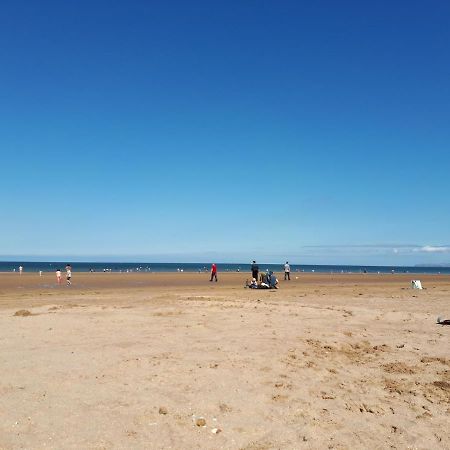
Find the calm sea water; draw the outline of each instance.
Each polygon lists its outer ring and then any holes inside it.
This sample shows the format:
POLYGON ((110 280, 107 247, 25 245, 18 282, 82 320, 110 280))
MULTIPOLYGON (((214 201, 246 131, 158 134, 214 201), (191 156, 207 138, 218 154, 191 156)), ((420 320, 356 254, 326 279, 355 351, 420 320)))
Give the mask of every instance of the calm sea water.
MULTIPOLYGON (((179 271, 190 272, 210 271, 210 263, 134 263, 82 262, 59 261, 61 262, 6 262, 0 262, 0 272, 7 272, 18 271, 19 266, 22 265, 25 272, 52 272, 58 269, 64 270, 66 264, 70 262, 72 266, 73 271, 86 272, 90 271, 101 272, 105 271, 120 272, 175 272, 179 271)), ((343 265, 295 265, 291 264, 291 272, 345 273, 392 273, 393 270, 396 273, 441 274, 450 274, 450 267, 414 267, 392 266, 365 266, 343 265)), ((228 263, 221 264, 217 264, 219 272, 250 272, 250 264, 228 263)), ((280 272, 284 271, 283 264, 267 264, 259 263, 260 271, 271 270, 275 272, 280 272)))

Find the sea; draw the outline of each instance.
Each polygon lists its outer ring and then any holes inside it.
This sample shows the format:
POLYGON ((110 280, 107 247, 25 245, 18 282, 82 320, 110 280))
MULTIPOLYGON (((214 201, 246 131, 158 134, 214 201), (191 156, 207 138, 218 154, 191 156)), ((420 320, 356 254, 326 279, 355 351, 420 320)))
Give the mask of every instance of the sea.
MULTIPOLYGON (((66 264, 70 263, 73 271, 84 272, 179 272, 209 272, 211 263, 158 263, 104 262, 82 262, 60 261, 45 262, 9 261, 0 261, 0 272, 13 272, 19 270, 19 266, 23 267, 23 272, 52 272, 65 269, 66 264)), ((391 273, 438 274, 450 274, 450 267, 390 266, 336 265, 300 265, 290 264, 291 272, 344 273, 391 273)), ((218 272, 250 272, 250 264, 234 263, 217 263, 218 272)), ((260 271, 284 272, 284 264, 276 264, 258 263, 260 271)))

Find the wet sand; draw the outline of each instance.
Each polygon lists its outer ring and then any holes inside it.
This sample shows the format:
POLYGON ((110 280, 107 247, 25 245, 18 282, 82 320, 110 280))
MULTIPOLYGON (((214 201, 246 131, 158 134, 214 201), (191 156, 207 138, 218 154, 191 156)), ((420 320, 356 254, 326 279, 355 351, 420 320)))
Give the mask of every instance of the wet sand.
POLYGON ((219 273, 219 283, 209 283, 207 273, 144 274, 74 273, 73 286, 56 286, 54 274, 0 274, 0 395, 0 449, 82 448, 87 449, 203 449, 428 448, 450 448, 450 326, 435 325, 437 315, 450 319, 450 276, 352 274, 293 274, 290 282, 281 281, 277 291, 243 289, 248 273, 219 273), (410 280, 420 278, 426 290, 410 290, 410 280), (196 426, 195 418, 204 417, 206 426, 196 426))

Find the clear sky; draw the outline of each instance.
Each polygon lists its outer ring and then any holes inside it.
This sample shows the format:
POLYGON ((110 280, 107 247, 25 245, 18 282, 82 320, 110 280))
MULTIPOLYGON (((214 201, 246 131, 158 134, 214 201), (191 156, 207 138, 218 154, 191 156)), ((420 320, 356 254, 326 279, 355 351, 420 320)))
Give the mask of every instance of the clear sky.
POLYGON ((450 262, 450 3, 446 1, 159 1, 15 1, 2 2, 0 21, 0 258, 19 256, 59 257, 83 259, 245 261, 255 258, 268 262, 289 259, 294 263, 409 264, 450 262))

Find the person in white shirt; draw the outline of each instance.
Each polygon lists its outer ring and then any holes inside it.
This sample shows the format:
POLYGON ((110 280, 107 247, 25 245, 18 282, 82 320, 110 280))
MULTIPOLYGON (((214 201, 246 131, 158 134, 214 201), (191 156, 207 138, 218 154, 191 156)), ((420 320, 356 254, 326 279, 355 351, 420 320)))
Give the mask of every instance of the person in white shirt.
POLYGON ((284 266, 284 280, 290 280, 290 266, 287 260, 284 266))
POLYGON ((23 266, 19 266, 19 274, 22 275, 23 270, 23 266))
POLYGON ((67 264, 66 267, 66 273, 67 285, 71 285, 72 268, 70 264, 67 264))

